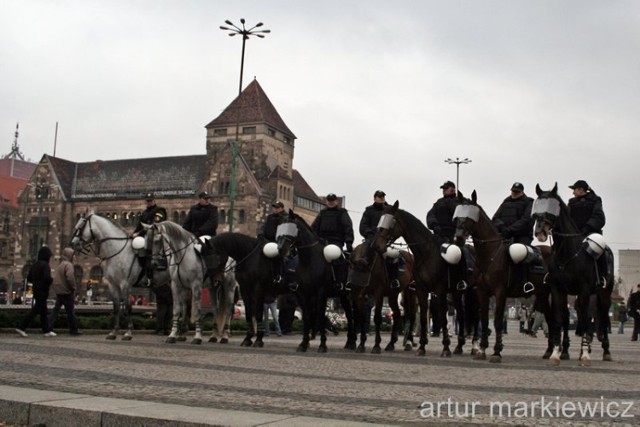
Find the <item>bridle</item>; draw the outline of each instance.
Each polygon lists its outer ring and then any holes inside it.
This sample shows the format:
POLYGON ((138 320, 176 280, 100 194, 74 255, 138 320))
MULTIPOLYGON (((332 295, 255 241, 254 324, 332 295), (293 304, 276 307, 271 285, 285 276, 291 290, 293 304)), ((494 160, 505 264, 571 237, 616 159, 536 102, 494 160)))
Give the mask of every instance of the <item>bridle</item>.
POLYGON ((120 237, 111 237, 97 238, 95 233, 94 233, 91 219, 94 214, 90 214, 85 217, 82 217, 76 225, 71 242, 73 246, 77 248, 78 252, 82 253, 86 255, 91 252, 102 261, 105 261, 118 255, 125 249, 130 238, 128 236, 120 237), (102 243, 112 240, 118 240, 125 241, 121 248, 111 255, 103 256, 100 254, 102 243), (83 236, 87 225, 89 228, 89 239, 85 240, 83 236))

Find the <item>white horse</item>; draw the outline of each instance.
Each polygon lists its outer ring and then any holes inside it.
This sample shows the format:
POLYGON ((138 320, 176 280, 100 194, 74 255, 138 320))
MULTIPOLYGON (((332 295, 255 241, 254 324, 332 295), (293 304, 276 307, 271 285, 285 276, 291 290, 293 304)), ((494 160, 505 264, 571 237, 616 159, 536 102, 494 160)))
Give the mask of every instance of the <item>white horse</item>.
POLYGON ((187 310, 188 304, 192 302, 192 317, 195 321, 195 334, 191 344, 202 344, 202 328, 203 312, 201 308, 201 293, 206 271, 205 265, 200 255, 196 252, 195 247, 199 242, 197 238, 181 226, 170 221, 165 221, 146 227, 147 247, 151 248, 153 263, 161 259, 166 259, 171 280, 171 286, 173 298, 173 311, 172 330, 166 341, 168 343, 185 340, 186 328, 182 327, 183 323, 188 325, 187 310))
POLYGON ((236 261, 229 257, 226 264, 224 277, 221 284, 216 286, 211 290, 212 310, 215 326, 208 342, 213 342, 228 343, 230 335, 230 326, 233 314, 231 310, 234 306, 234 296, 239 286, 235 278, 235 269, 236 261))
MULTIPOLYGON (((126 312, 127 328, 122 338, 124 340, 131 340, 133 327, 131 312, 130 296, 132 286, 144 280, 144 271, 142 263, 132 247, 132 240, 124 228, 108 219, 90 212, 84 217, 80 219, 74 228, 72 244, 76 249, 84 253, 90 250, 105 264, 103 280, 109 287, 113 300, 114 326, 106 338, 113 341, 116 337, 119 329, 121 308, 126 312)), ((169 279, 168 274, 162 271, 154 273, 153 284, 160 285, 167 283, 169 279)))

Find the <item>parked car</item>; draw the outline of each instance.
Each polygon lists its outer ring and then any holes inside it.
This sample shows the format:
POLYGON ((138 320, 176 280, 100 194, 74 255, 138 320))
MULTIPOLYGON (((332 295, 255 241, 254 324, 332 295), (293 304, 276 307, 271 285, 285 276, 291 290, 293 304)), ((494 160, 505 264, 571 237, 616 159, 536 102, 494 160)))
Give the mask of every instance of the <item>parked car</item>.
MULTIPOLYGON (((386 305, 381 308, 382 324, 391 324, 393 319, 393 313, 392 309, 388 306, 387 307, 386 305)), ((370 318, 371 324, 374 324, 375 307, 371 312, 371 316, 370 318)))
POLYGON ((569 327, 568 325, 569 330, 575 330, 577 326, 578 319, 576 310, 573 308, 569 308, 569 327))

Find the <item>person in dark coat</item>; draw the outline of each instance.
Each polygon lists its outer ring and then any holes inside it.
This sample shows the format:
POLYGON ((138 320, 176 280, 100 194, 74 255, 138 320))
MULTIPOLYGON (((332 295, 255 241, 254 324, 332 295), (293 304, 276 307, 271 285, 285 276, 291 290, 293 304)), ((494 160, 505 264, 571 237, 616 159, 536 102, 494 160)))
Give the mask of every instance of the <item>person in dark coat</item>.
MULTIPOLYGON (((354 235, 352 221, 347 210, 339 206, 337 196, 333 193, 329 193, 326 198, 326 208, 322 209, 312 223, 311 227, 320 238, 327 244, 332 244, 337 246, 342 249, 346 245, 346 251, 350 254, 353 250, 354 235)), ((335 274, 335 286, 340 290, 347 281, 348 271, 349 264, 346 259, 342 257, 331 263, 335 274)))
POLYGON ((384 191, 378 190, 374 194, 374 203, 371 205, 366 207, 359 225, 359 231, 363 238, 366 240, 373 238, 376 233, 378 224, 387 204, 385 200, 386 195, 384 191))
POLYGON ((169 283, 158 286, 151 287, 156 299, 156 324, 155 333, 158 335, 169 335, 172 327, 173 305, 172 291, 169 283))
POLYGON ((209 202, 211 197, 207 192, 202 192, 198 194, 199 202, 191 207, 183 224, 183 228, 188 231, 189 231, 198 237, 203 236, 215 236, 218 224, 218 214, 217 207, 209 202))
POLYGON ((640 333, 640 284, 637 284, 637 291, 631 294, 628 300, 629 314, 634 320, 634 324, 631 341, 638 341, 638 337, 640 333))
POLYGON ((569 200, 568 206, 571 217, 582 233, 586 236, 592 233, 602 234, 602 230, 606 222, 602 204, 602 200, 590 187, 585 180, 578 180, 569 188, 573 190, 574 197, 569 200))
POLYGON ((426 219, 427 227, 432 230, 435 235, 440 236, 450 243, 451 243, 455 234, 456 228, 453 220, 453 216, 457 205, 456 196, 456 186, 452 181, 447 181, 441 186, 443 197, 437 200, 427 214, 426 219))
POLYGON ((513 243, 521 243, 529 246, 532 241, 532 234, 533 222, 531 216, 531 212, 533 200, 524 193, 524 188, 523 184, 519 182, 515 182, 511 188, 511 193, 509 197, 505 198, 493 216, 492 221, 497 227, 501 234, 506 239, 513 239, 513 243))
POLYGON ((39 249, 36 262, 30 269, 27 276, 27 281, 32 284, 34 302, 30 311, 20 324, 16 331, 21 336, 26 337, 27 335, 25 331, 36 316, 40 316, 40 327, 45 336, 49 337, 56 336, 51 327, 48 321, 47 303, 50 287, 53 281, 51 274, 50 259, 52 255, 51 251, 46 245, 39 249))
POLYGON ((275 201, 272 205, 272 213, 267 216, 264 224, 260 233, 258 237, 261 237, 265 239, 270 242, 276 242, 276 234, 278 225, 280 225, 287 216, 286 212, 284 210, 284 203, 280 201, 275 201))
POLYGON ((167 218, 167 213, 165 208, 161 207, 156 204, 155 197, 153 193, 147 193, 145 196, 146 206, 145 210, 140 214, 139 220, 137 225, 131 237, 144 236, 145 234, 145 230, 142 224, 151 225, 154 221, 155 216, 158 215, 165 219, 167 218))

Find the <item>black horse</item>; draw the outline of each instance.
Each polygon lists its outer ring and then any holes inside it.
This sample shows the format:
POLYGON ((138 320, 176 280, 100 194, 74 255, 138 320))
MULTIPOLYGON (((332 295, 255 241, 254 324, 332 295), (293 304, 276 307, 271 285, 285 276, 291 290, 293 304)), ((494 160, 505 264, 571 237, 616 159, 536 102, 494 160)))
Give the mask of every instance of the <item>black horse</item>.
MULTIPOLYGON (((522 283, 517 283, 518 275, 515 270, 515 266, 509 254, 510 240, 503 238, 484 210, 477 202, 477 194, 474 190, 469 200, 458 192, 458 204, 454 216, 456 227, 456 238, 465 241, 468 236, 472 236, 476 255, 476 272, 475 283, 477 288, 482 326, 482 334, 479 352, 475 355, 477 359, 485 359, 488 345, 489 301, 491 296, 495 297, 496 304, 494 322, 496 337, 493 354, 489 360, 494 363, 502 362, 503 334, 502 328, 507 297, 528 297, 529 295, 522 283)), ((529 272, 529 280, 534 286, 533 293, 548 323, 551 323, 551 309, 549 304, 550 288, 544 279, 547 272, 543 270, 529 272)), ((563 313, 564 335, 561 358, 568 359, 569 338, 568 333, 568 310, 563 313)), ((542 358, 549 358, 552 352, 552 342, 549 337, 548 348, 542 358)), ((549 247, 539 247, 547 260, 551 252, 549 247)))
POLYGON ((558 195, 556 184, 551 191, 544 191, 536 184, 537 197, 531 213, 535 220, 534 232, 537 239, 545 242, 550 234, 553 238, 552 253, 549 265, 553 315, 553 320, 550 324, 550 333, 553 343, 553 352, 549 360, 550 364, 557 366, 560 362, 560 332, 564 311, 567 307, 567 295, 576 295, 578 319, 577 333, 582 336, 579 363, 583 366, 589 366, 591 362, 590 355, 594 329, 602 343, 604 361, 612 361, 609 349, 608 329, 610 320, 608 315, 613 287, 613 275, 610 270, 599 271, 596 258, 590 254, 588 243, 570 216, 567 206, 558 195), (591 298, 595 298, 595 313, 591 312, 591 298))
POLYGON ((298 265, 296 271, 299 281, 299 286, 295 293, 302 311, 303 321, 303 338, 296 351, 305 352, 308 348, 312 333, 316 332, 320 334, 320 341, 318 352, 323 353, 327 352, 326 337, 326 307, 328 298, 338 296, 340 300, 348 320, 348 334, 346 348, 355 348, 355 337, 351 307, 346 291, 336 289, 334 273, 329 262, 325 259, 324 252, 325 247, 304 219, 290 210, 288 215, 278 227, 276 237, 279 254, 285 257, 297 252, 298 258, 298 265))
MULTIPOLYGON (((365 308, 366 301, 371 297, 374 303, 375 340, 372 353, 381 354, 381 326, 382 320, 381 311, 384 299, 386 296, 392 312, 393 323, 390 341, 385 348, 385 351, 394 351, 402 325, 400 308, 398 301, 399 293, 404 292, 403 299, 406 319, 415 319, 415 304, 411 304, 414 294, 408 287, 412 280, 413 257, 409 252, 390 249, 387 255, 395 258, 402 257, 403 271, 399 278, 400 285, 396 288, 391 287, 384 255, 371 251, 373 255, 371 261, 366 258, 367 243, 358 246, 354 249, 351 259, 349 273, 349 282, 351 289, 351 299, 354 304, 354 314, 356 333, 360 335, 360 342, 357 348, 357 352, 364 352, 367 335, 367 326, 370 322, 368 312, 365 308)), ((411 344, 407 344, 407 348, 411 349, 411 344)))
MULTIPOLYGON (((424 224, 410 213, 398 208, 399 204, 396 200, 394 205, 386 207, 375 235, 372 242, 372 247, 380 253, 385 252, 390 244, 400 237, 404 238, 414 256, 414 267, 413 272, 420 309, 420 341, 417 355, 425 355, 425 347, 428 341, 427 332, 428 292, 434 292, 438 295, 440 324, 443 325, 442 340, 443 348, 441 356, 450 357, 451 353, 449 347, 451 343, 447 326, 448 293, 453 296, 452 302, 456 309, 459 325, 477 324, 477 322, 468 322, 464 321, 465 313, 472 316, 477 313, 477 309, 468 305, 463 307, 461 295, 462 291, 451 285, 450 274, 450 266, 441 256, 440 251, 441 247, 436 238, 424 224)), ((458 343, 453 354, 462 354, 462 347, 465 343, 465 333, 473 333, 464 327, 459 327, 458 334, 458 343)), ((468 298, 466 302, 471 303, 474 298, 468 298)), ((468 289, 473 287, 471 282, 468 289)))
POLYGON ((266 292, 273 294, 283 293, 281 289, 276 289, 273 280, 274 274, 273 267, 274 263, 262 253, 267 240, 255 238, 240 233, 230 232, 218 235, 207 242, 211 249, 209 254, 214 260, 209 267, 217 271, 217 275, 221 275, 224 271, 227 257, 231 257, 236 261, 235 276, 240 288, 240 295, 245 305, 245 317, 247 324, 246 336, 240 345, 244 346, 263 347, 264 328, 263 324, 264 298, 266 292), (255 342, 252 340, 255 335, 255 342))

